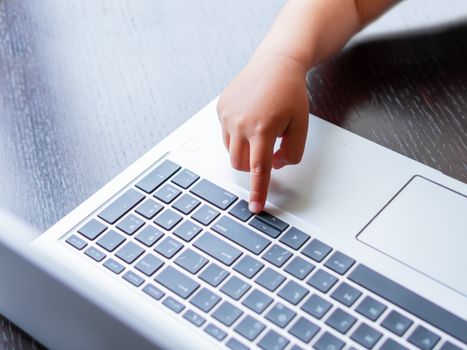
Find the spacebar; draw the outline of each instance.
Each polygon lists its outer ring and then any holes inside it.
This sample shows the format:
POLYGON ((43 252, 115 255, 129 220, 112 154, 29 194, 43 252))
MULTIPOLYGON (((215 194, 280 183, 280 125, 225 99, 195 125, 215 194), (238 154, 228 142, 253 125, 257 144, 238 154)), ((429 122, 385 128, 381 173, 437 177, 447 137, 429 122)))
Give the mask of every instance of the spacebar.
POLYGON ((395 282, 361 264, 359 264, 349 276, 349 279, 410 313, 465 343, 467 343, 467 321, 464 320, 395 282))

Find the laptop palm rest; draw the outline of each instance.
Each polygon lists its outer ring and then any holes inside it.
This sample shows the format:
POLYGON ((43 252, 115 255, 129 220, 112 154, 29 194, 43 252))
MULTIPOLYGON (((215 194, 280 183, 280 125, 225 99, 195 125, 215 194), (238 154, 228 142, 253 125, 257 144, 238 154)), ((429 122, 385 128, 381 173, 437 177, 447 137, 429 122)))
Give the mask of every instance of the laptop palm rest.
POLYGON ((463 278, 465 271, 465 248, 467 244, 467 197, 463 195, 420 176, 415 176, 403 188, 375 217, 363 230, 358 236, 359 240, 467 297, 467 279, 463 278))

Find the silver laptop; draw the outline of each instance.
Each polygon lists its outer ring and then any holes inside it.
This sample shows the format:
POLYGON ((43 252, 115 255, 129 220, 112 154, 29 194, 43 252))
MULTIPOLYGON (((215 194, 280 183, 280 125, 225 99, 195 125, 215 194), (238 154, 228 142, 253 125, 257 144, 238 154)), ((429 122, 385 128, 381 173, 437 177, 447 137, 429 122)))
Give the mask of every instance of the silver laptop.
POLYGON ((273 173, 266 211, 256 216, 248 211, 248 174, 233 171, 222 143, 214 101, 197 114, 49 230, 36 239, 19 235, 29 230, 6 219, 1 220, 0 311, 50 348, 273 349, 443 349, 467 349, 467 344, 467 185, 318 118, 310 116, 309 138, 302 164, 273 173))

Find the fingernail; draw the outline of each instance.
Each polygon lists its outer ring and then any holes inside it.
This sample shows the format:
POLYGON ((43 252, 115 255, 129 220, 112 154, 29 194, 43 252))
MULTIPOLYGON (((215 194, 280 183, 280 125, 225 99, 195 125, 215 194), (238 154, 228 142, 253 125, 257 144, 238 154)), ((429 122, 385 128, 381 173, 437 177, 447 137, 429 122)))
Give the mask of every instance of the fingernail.
POLYGON ((254 201, 249 203, 249 210, 254 213, 258 213, 262 210, 261 205, 259 202, 254 201))

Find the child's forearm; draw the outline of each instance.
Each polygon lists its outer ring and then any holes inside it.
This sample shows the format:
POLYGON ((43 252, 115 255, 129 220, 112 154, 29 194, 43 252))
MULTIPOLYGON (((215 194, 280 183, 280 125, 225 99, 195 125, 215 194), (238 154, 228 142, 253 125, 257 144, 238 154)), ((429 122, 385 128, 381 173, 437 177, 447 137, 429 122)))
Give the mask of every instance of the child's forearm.
POLYGON ((256 51, 256 55, 271 55, 288 57, 298 62, 307 70, 329 56, 336 52, 359 30, 366 24, 375 18, 396 2, 396 0, 289 0, 281 12, 267 36, 256 51))

